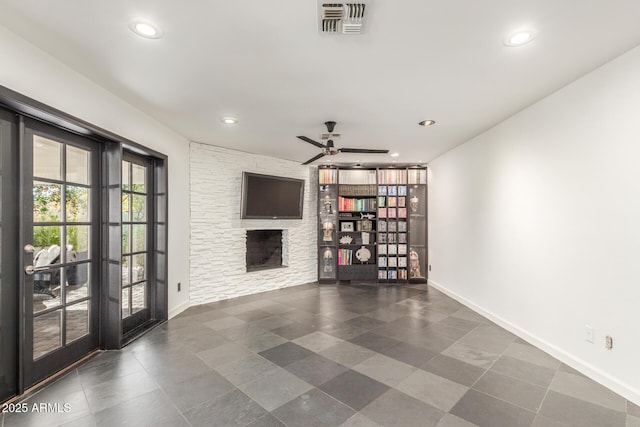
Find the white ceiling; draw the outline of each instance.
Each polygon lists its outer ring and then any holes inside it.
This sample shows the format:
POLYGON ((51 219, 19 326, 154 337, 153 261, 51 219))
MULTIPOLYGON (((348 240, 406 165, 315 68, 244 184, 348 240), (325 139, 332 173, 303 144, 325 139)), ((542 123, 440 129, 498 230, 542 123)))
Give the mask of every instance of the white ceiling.
MULTIPOLYGON (((357 36, 327 36, 317 33, 317 0, 242 1, 152 0, 0 0, 0 23, 193 141, 304 162, 320 150, 295 138, 300 134, 317 140, 324 131, 323 121, 337 120, 336 132, 343 134, 338 147, 389 149, 400 153, 399 163, 427 162, 640 43, 640 2, 636 0, 469 0, 447 1, 425 0, 373 0, 365 34, 357 36), (129 30, 128 23, 134 17, 145 17, 161 27, 165 36, 158 40, 141 39, 129 30), (525 26, 539 31, 536 40, 520 48, 508 48, 502 43, 509 33, 525 26), (220 123, 222 116, 234 116, 241 122, 234 127, 220 123), (427 129, 416 125, 422 119, 435 119, 437 124, 427 129)), ((391 162, 389 155, 339 155, 333 161, 391 162)))

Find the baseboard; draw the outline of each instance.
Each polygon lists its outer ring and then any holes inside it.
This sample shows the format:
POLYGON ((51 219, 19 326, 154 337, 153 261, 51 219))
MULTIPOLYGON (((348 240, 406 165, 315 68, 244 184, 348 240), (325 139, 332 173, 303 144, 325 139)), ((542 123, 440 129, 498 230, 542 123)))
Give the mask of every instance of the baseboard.
POLYGON ((451 291, 442 285, 429 279, 428 284, 481 315, 492 321, 510 332, 544 351, 569 366, 575 369, 591 379, 606 387, 630 401, 640 405, 640 391, 628 384, 613 377, 599 369, 587 363, 581 359, 550 343, 534 335, 503 318, 483 308, 461 296, 451 291))
POLYGON ((171 319, 190 307, 190 301, 185 301, 185 302, 176 307, 169 311, 168 315, 168 319, 171 319))

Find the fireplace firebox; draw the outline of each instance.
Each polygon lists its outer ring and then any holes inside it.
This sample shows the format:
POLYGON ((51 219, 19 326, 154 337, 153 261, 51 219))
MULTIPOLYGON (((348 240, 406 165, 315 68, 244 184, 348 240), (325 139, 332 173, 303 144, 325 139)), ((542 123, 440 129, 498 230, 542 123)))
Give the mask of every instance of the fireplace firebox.
POLYGON ((246 247, 246 268, 247 272, 267 269, 278 268, 282 267, 282 230, 247 230, 246 247))

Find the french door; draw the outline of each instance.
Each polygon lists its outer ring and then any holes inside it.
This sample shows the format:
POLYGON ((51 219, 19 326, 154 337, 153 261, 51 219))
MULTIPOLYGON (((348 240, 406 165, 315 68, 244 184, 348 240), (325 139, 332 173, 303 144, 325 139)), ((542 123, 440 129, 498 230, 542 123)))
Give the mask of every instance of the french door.
POLYGON ((22 230, 20 241, 22 256, 22 310, 20 314, 22 335, 22 369, 25 388, 37 382, 77 360, 98 347, 98 328, 100 265, 99 145, 92 141, 36 121, 26 119, 21 145, 22 230))
POLYGON ((122 283, 121 303, 122 331, 125 338, 150 321, 152 317, 150 300, 155 292, 154 260, 151 249, 154 245, 154 207, 152 202, 153 186, 152 165, 148 158, 137 156, 131 153, 125 152, 123 156, 122 169, 122 283))

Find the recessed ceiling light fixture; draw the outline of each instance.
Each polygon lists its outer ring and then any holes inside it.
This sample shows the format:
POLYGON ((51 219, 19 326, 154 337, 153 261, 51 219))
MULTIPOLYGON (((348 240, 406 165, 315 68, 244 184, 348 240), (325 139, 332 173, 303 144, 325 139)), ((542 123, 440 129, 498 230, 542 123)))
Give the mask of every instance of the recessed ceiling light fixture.
POLYGON ((396 153, 391 153, 390 156, 393 157, 398 157, 399 155, 399 153, 395 152, 396 153))
POLYGON ((140 37, 151 39, 158 39, 162 37, 163 33, 161 29, 156 25, 147 20, 139 18, 135 18, 129 22, 129 28, 140 37))
POLYGON ((221 121, 226 124, 237 124, 238 122, 238 120, 234 118, 230 117, 223 117, 221 121))
POLYGON ((535 30, 521 30, 514 33, 507 37, 505 41, 505 45, 511 47, 516 47, 521 46, 530 42, 535 38, 536 34, 535 30))
POLYGON ((436 123, 435 120, 424 120, 418 123, 421 126, 426 127, 434 125, 436 123))

